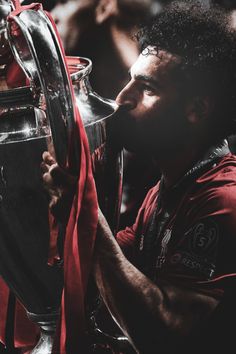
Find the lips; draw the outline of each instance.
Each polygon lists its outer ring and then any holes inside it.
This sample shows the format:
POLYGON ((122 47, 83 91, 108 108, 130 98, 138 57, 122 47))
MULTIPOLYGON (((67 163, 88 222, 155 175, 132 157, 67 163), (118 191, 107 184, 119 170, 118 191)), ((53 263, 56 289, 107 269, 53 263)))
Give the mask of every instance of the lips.
POLYGON ((132 142, 134 136, 135 130, 135 122, 132 118, 128 111, 122 106, 121 105, 115 113, 114 112, 113 118, 111 121, 112 125, 111 126, 111 132, 112 130, 111 136, 113 137, 113 141, 119 146, 123 149, 123 147, 128 149, 132 148, 133 143, 132 142))

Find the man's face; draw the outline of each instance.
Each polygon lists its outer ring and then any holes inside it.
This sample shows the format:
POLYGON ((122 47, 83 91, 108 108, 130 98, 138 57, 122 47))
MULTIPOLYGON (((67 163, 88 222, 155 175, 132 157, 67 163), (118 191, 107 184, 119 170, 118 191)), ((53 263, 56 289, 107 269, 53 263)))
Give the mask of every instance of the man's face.
POLYGON ((141 151, 150 153, 155 155, 168 149, 175 149, 184 144, 184 138, 188 124, 185 115, 185 110, 186 104, 178 84, 174 78, 174 74, 180 63, 180 58, 165 51, 157 51, 153 48, 149 47, 141 54, 130 70, 130 80, 117 97, 117 103, 123 107, 124 111, 120 116, 121 133, 124 146, 129 150, 137 152, 141 151))

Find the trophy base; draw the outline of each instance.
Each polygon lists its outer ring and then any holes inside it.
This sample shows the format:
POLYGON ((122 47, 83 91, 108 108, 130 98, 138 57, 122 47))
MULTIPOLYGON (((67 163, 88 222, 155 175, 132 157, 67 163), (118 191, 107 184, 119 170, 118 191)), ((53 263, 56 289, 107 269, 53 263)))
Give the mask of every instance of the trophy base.
POLYGON ((28 353, 30 354, 51 354, 52 352, 57 322, 59 314, 60 313, 56 312, 45 314, 38 314, 27 312, 27 315, 30 320, 34 323, 39 326, 40 330, 40 337, 38 342, 34 348, 28 353))
POLYGON ((37 344, 29 353, 30 354, 51 354, 52 352, 53 345, 54 339, 54 334, 56 333, 47 333, 42 330, 41 331, 40 338, 37 344))

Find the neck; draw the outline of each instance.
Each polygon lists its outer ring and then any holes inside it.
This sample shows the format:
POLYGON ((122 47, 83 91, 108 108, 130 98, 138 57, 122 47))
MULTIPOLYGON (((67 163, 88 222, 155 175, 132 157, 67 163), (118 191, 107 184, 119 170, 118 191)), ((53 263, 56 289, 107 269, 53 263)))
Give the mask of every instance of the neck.
POLYGON ((164 182, 166 187, 170 187, 176 184, 185 173, 192 168, 197 161, 202 158, 211 145, 209 144, 188 147, 178 151, 171 151, 167 152, 160 157, 157 155, 155 159, 160 169, 163 176, 164 182))

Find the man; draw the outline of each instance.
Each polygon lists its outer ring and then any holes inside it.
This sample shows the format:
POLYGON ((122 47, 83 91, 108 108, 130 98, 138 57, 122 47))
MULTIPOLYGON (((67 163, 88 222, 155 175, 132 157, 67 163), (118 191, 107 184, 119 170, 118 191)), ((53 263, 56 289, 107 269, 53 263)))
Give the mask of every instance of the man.
MULTIPOLYGON (((162 173, 161 181, 147 194, 134 225, 118 233, 116 242, 101 212, 99 218, 93 272, 97 286, 105 303, 122 330, 138 353, 207 353, 232 352, 230 348, 234 340, 234 330, 229 321, 235 318, 236 262, 236 157, 229 152, 225 138, 235 130, 236 90, 235 72, 236 50, 235 34, 229 29, 227 16, 218 9, 205 10, 194 2, 182 3, 175 2, 168 7, 149 25, 140 32, 138 37, 141 44, 141 54, 130 70, 130 80, 117 97, 122 113, 119 123, 124 146, 132 151, 144 151, 153 156, 162 173)), ((45 181, 52 183, 52 177, 47 169, 53 170, 47 154, 44 155, 45 181)))

